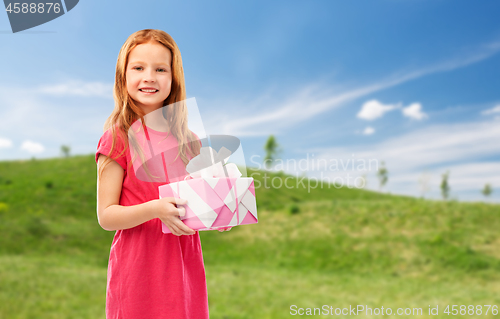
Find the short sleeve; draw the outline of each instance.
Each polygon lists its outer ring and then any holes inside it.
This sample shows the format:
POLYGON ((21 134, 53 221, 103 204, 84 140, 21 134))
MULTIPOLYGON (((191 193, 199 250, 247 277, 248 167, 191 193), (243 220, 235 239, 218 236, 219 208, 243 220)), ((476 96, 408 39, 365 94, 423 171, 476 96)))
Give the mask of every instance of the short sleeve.
POLYGON ((97 150, 95 157, 96 163, 97 163, 100 154, 102 154, 112 158, 114 160, 126 171, 127 169, 126 152, 119 156, 122 152, 125 146, 123 141, 119 133, 120 132, 116 132, 116 140, 114 149, 112 154, 110 154, 111 148, 113 141, 113 136, 111 128, 110 128, 102 135, 98 143, 97 150))

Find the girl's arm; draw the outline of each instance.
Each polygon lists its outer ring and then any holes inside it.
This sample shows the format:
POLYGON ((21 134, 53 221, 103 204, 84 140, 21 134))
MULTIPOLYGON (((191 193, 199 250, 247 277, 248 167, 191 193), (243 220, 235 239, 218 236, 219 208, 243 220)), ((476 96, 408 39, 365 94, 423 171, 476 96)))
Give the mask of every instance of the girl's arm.
MULTIPOLYGON (((130 206, 121 206, 119 203, 124 173, 123 168, 116 162, 112 159, 105 167, 100 178, 97 183, 97 208, 98 222, 103 229, 111 231, 121 229, 126 229, 134 227, 155 218, 160 218, 171 231, 175 235, 191 235, 196 232, 184 224, 178 217, 185 215, 185 207, 177 207, 173 204, 183 205, 188 202, 184 199, 178 199, 171 197, 149 201, 141 204, 130 206)), ((98 169, 106 159, 107 156, 100 154, 98 160, 98 169)))

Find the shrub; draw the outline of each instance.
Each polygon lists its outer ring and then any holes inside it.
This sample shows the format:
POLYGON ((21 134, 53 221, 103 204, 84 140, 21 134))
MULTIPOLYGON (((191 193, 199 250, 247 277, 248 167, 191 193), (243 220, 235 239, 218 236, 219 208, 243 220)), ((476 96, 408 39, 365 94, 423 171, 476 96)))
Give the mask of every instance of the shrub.
POLYGON ((34 216, 29 219, 27 224, 26 226, 28 233, 37 238, 42 238, 49 234, 51 232, 50 231, 45 221, 41 218, 37 216, 34 216))
POLYGON ((288 206, 288 212, 291 214, 298 214, 300 211, 300 209, 298 205, 294 203, 288 206))

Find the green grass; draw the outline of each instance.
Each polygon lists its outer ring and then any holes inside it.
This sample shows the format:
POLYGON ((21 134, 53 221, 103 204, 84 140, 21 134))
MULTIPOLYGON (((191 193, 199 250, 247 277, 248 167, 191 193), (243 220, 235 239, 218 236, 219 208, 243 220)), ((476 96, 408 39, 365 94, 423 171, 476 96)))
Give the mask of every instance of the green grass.
POLYGON ((75 263, 70 256, 58 255, 52 255, 45 257, 41 257, 18 255, 1 255, 0 260, 0 280, 2 288, 0 292, 0 318, 104 318, 106 272, 106 268, 84 263, 75 263))
MULTIPOLYGON (((201 233, 207 277, 211 318, 289 318, 291 304, 307 309, 327 305, 340 308, 361 305, 377 308, 423 308, 424 316, 400 316, 410 318, 428 318, 428 306, 440 305, 440 318, 450 317, 441 313, 445 305, 500 305, 500 236, 500 205, 434 201, 385 194, 355 189, 326 187, 307 190, 307 186, 292 189, 264 187, 264 172, 248 170, 256 180, 259 224, 234 227, 230 232, 221 233, 214 231, 201 233)), ((0 162, 0 318, 104 318, 107 259, 113 234, 100 228, 96 216, 96 167, 92 156, 80 156, 67 159, 33 160, 21 162, 0 162)), ((290 176, 267 173, 270 179, 284 179, 290 176)), ((494 318, 489 314, 466 316, 476 318, 494 318)), ((295 178, 288 180, 295 186, 295 178)))

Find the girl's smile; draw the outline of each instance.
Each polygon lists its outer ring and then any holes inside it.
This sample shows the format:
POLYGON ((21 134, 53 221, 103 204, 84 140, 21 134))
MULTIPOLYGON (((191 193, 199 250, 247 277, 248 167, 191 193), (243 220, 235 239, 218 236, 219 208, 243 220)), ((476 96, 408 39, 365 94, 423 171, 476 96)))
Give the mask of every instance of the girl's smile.
POLYGON ((157 93, 158 91, 157 89, 147 88, 143 88, 138 90, 140 90, 140 91, 146 95, 152 95, 157 93))

